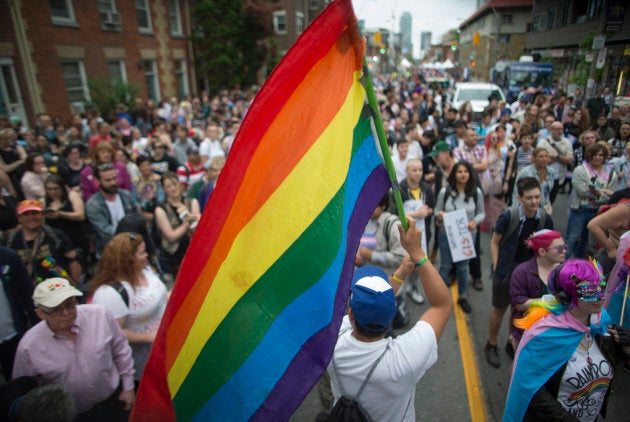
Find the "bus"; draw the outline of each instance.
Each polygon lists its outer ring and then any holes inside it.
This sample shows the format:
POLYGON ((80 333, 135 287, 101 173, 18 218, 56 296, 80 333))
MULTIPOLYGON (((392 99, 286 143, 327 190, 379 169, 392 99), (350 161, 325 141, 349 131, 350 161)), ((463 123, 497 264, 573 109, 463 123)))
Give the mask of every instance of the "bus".
POLYGON ((530 62, 525 61, 511 62, 506 62, 502 61, 496 63, 492 72, 493 76, 492 78, 493 82, 500 86, 510 102, 515 101, 519 93, 527 88, 542 88, 543 94, 553 94, 553 75, 554 67, 552 63, 530 62))

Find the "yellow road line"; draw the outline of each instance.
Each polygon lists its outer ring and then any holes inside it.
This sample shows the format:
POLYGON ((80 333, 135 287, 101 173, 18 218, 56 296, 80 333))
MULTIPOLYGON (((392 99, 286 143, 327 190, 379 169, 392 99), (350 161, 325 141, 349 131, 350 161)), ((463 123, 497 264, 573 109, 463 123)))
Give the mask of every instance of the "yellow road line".
POLYGON ((467 324, 465 314, 457 304, 458 295, 457 290, 457 283, 454 283, 451 288, 451 292, 454 305, 454 313, 460 348, 461 357, 464 373, 470 412, 471 420, 477 422, 485 422, 487 419, 487 415, 484 395, 480 383, 479 371, 478 371, 474 349, 467 324))

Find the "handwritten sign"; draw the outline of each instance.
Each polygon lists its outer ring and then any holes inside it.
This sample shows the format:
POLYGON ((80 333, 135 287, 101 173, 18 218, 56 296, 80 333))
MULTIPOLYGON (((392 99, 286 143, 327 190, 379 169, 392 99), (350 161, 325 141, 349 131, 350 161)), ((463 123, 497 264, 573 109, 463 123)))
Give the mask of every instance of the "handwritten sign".
POLYGON ((472 234, 468 229, 468 218, 465 210, 461 209, 445 213, 443 217, 443 222, 446 233, 453 262, 458 262, 471 259, 476 257, 476 253, 472 234))
MULTIPOLYGON (((425 219, 418 218, 414 218, 416 222, 416 227, 420 230, 422 234, 421 243, 422 248, 425 252, 428 251, 427 246, 426 232, 425 219)), ((419 200, 411 199, 413 200, 408 200, 403 203, 405 213, 409 214, 410 213, 415 211, 423 206, 424 204, 423 200, 419 200)))

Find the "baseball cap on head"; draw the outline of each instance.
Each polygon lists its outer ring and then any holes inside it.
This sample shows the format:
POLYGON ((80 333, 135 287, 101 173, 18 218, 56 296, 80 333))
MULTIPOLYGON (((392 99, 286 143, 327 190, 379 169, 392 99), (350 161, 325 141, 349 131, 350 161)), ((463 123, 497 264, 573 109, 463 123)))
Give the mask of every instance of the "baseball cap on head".
POLYGON ((396 312, 396 304, 394 292, 387 280, 387 275, 382 269, 372 266, 364 266, 357 269, 354 274, 352 284, 350 305, 356 323, 362 328, 370 332, 378 333, 387 330, 391 324, 396 312))
POLYGON ((442 140, 436 143, 433 148, 432 151, 428 153, 428 156, 432 157, 436 157, 440 152, 444 152, 452 150, 451 149, 451 145, 446 142, 442 140))
POLYGON ((35 211, 42 212, 44 208, 43 204, 41 201, 33 199, 27 199, 19 202, 16 211, 18 216, 26 212, 31 211, 35 211))
POLYGON ((43 305, 47 307, 53 308, 59 305, 69 298, 76 296, 83 296, 83 293, 71 285, 69 281, 59 277, 47 279, 38 284, 34 290, 33 299, 35 306, 43 305))

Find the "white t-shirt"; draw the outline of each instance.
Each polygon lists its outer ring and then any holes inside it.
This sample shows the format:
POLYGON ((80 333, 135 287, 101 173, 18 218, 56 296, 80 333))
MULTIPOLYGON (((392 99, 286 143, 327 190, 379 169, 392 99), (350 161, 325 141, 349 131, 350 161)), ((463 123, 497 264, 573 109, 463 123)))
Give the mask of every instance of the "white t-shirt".
POLYGON ((582 422, 596 421, 614 373, 614 369, 602 354, 594 340, 587 352, 578 348, 568 362, 560 384, 557 400, 567 412, 582 422))
MULTIPOLYGON (((143 271, 149 286, 133 288, 127 281, 120 281, 129 295, 129 307, 126 306, 122 297, 115 288, 109 285, 100 286, 93 295, 92 303, 102 305, 112 312, 116 319, 126 317, 124 329, 136 332, 144 333, 151 332, 158 329, 167 301, 167 290, 164 284, 150 267, 146 267, 143 271)), ((140 379, 152 345, 147 343, 141 344, 131 344, 133 354, 135 373, 135 378, 140 379)))
POLYGON ((109 211, 111 218, 111 224, 116 227, 121 219, 125 216, 125 214, 122 202, 120 195, 117 194, 114 201, 105 201, 109 211))
MULTIPOLYGON (((362 342, 352 336, 352 328, 348 316, 344 316, 334 353, 335 363, 345 389, 344 393, 349 397, 356 395, 370 368, 389 343, 390 347, 375 369, 359 400, 371 419, 377 421, 415 421, 415 395, 416 385, 429 368, 437 361, 437 340, 433 329, 427 322, 419 321, 407 332, 393 339, 387 338, 372 342, 362 342)), ((342 396, 338 381, 331 362, 328 367, 335 402, 342 396)))
POLYGON ((221 157, 225 157, 225 153, 222 146, 221 140, 210 140, 209 138, 205 138, 199 145, 199 152, 201 156, 206 156, 210 160, 217 156, 221 157))

